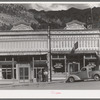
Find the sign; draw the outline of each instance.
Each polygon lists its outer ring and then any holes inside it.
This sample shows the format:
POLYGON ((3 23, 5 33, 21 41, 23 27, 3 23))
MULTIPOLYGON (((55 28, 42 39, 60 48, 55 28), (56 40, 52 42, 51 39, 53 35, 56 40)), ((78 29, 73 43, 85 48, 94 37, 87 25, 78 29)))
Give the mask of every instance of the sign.
POLYGON ((54 66, 54 68, 62 68, 63 67, 62 63, 56 63, 54 66))

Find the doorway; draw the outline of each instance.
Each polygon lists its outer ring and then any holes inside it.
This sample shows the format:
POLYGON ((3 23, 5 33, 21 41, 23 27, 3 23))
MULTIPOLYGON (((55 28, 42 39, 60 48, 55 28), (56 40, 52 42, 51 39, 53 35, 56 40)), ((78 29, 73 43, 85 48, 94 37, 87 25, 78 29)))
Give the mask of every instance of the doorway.
POLYGON ((29 72, 30 74, 29 69, 29 67, 19 67, 19 81, 22 82, 29 82, 30 77, 28 76, 30 76, 29 72))
POLYGON ((44 80, 43 71, 44 73, 44 67, 35 67, 34 70, 34 80, 37 82, 43 82, 44 80), (40 77, 39 78, 39 76, 40 76, 40 77))
POLYGON ((68 71, 69 73, 78 72, 80 69, 80 63, 74 62, 70 63, 68 65, 68 71))

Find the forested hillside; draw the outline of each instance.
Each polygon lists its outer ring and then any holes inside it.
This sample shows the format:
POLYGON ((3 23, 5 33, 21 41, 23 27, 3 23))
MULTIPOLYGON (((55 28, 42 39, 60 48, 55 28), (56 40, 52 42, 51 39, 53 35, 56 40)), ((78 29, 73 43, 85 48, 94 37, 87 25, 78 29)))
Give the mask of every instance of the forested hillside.
POLYGON ((73 20, 76 20, 86 23, 86 27, 88 24, 92 24, 92 22, 93 22, 93 29, 94 28, 100 28, 100 10, 99 6, 98 8, 93 8, 92 10, 92 14, 91 13, 91 9, 90 8, 81 10, 82 9, 71 8, 67 10, 53 11, 38 11, 34 9, 28 9, 28 10, 21 4, 0 4, 0 30, 10 30, 12 27, 14 23, 24 21, 27 23, 28 23, 35 29, 47 29, 48 25, 53 29, 60 29, 64 28, 66 23, 73 20), (93 19, 93 21, 92 21, 91 15, 92 15, 93 19))

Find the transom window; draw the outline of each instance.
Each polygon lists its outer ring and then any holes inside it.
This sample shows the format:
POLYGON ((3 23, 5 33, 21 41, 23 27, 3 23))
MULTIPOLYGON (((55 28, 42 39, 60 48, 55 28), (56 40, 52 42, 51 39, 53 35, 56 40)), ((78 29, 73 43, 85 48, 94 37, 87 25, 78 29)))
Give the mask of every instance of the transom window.
POLYGON ((64 58, 64 55, 62 54, 59 55, 55 54, 51 56, 53 57, 51 58, 64 58))

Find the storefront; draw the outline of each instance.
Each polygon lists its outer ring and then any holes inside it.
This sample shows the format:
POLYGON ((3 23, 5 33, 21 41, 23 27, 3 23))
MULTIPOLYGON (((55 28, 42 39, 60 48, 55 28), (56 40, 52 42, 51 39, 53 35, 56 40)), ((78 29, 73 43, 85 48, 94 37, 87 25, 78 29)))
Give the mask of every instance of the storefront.
POLYGON ((52 54, 51 63, 52 63, 51 67, 52 66, 51 70, 52 72, 52 81, 57 80, 62 80, 66 79, 66 70, 67 72, 66 67, 67 69, 66 64, 66 55, 62 54, 52 54))
MULTIPOLYGON (((40 81, 38 79, 38 72, 41 70, 43 73, 44 69, 47 69, 46 56, 47 55, 38 55, 38 57, 36 56, 25 55, 23 56, 4 56, 0 57, 0 81, 4 81, 5 82, 9 81, 14 82, 36 82, 40 81)), ((43 78, 43 75, 42 73, 42 77, 43 78)), ((42 81, 44 80, 42 79, 42 81)))
MULTIPOLYGON (((6 31, 0 32, 0 82, 2 81, 19 82, 44 82, 44 71, 46 70, 48 73, 48 81, 54 81, 65 80, 66 78, 66 73, 68 72, 70 73, 79 71, 82 67, 86 66, 90 63, 96 65, 95 70, 99 69, 99 63, 98 57, 100 53, 100 31, 98 30, 89 30, 85 28, 84 28, 82 23, 77 23, 77 20, 73 22, 80 26, 80 30, 73 30, 70 28, 66 28, 63 30, 49 30, 51 31, 45 30, 27 30, 22 30, 24 29, 23 28, 18 28, 23 26, 22 24, 17 26, 17 28, 17 30, 15 26, 11 31, 6 31), (82 27, 79 25, 82 24, 82 27)), ((67 27, 74 23, 69 23, 71 24, 67 27)), ((24 24, 24 28, 25 29, 29 27, 25 28, 24 24)))

